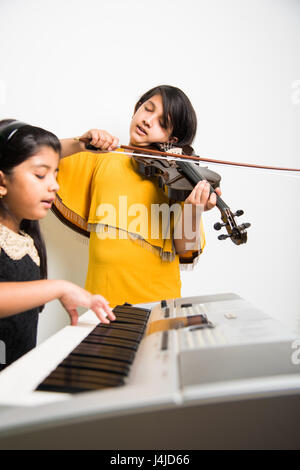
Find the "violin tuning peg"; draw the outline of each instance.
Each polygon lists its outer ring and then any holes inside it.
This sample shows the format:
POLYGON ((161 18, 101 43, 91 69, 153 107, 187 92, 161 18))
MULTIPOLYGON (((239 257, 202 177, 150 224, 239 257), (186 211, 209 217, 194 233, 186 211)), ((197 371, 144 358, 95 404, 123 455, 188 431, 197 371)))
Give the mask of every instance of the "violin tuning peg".
POLYGON ((216 230, 220 230, 223 226, 227 225, 224 223, 222 224, 218 222, 214 224, 214 229, 216 230))
POLYGON ((233 215, 238 217, 244 214, 244 211, 243 210, 240 210, 236 211, 237 212, 233 215))
POLYGON ((218 238, 220 240, 224 240, 231 237, 231 235, 221 234, 223 235, 219 235, 218 238))
POLYGON ((242 230, 249 228, 251 225, 250 223, 245 223, 241 225, 238 227, 242 230))

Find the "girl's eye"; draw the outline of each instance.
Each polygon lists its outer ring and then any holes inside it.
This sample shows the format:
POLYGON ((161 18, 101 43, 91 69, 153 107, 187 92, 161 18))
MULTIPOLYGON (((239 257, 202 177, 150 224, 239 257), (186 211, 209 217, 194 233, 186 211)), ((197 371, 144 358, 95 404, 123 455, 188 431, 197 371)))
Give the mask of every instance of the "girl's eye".
POLYGON ((43 179, 46 177, 43 175, 36 175, 38 174, 34 175, 39 179, 43 179))

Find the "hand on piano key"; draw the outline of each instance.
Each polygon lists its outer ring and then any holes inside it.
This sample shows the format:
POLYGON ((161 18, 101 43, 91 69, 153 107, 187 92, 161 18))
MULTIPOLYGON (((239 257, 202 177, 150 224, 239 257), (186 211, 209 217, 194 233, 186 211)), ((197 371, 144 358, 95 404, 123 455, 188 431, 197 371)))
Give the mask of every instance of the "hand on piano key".
POLYGON ((69 315, 71 320, 71 325, 77 325, 78 317, 77 307, 85 307, 94 311, 96 315, 102 323, 109 324, 111 320, 115 320, 116 318, 106 299, 100 295, 93 295, 84 289, 68 281, 59 281, 61 284, 62 292, 59 298, 61 303, 69 315))

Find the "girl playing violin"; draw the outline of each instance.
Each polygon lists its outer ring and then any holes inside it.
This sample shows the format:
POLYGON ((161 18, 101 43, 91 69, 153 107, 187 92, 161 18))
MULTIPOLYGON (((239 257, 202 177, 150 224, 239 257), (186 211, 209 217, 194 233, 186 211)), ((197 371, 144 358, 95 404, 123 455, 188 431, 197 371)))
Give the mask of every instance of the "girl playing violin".
POLYGON ((55 194, 59 187, 56 179, 61 148, 60 143, 56 136, 46 130, 13 120, 0 121, 0 336, 1 346, 5 345, 5 358, 0 357, 0 370, 36 346, 38 317, 42 304, 58 298, 71 318, 72 325, 76 325, 78 316, 76 308, 81 305, 92 309, 102 322, 109 323, 108 318, 115 319, 107 301, 100 295, 95 296, 66 280, 47 280, 47 267, 46 252, 38 221, 46 216, 55 198, 55 194))
MULTIPOLYGON (((153 208, 171 206, 169 199, 153 178, 145 178, 138 173, 135 159, 124 154, 123 148, 116 153, 111 152, 118 147, 119 140, 104 130, 91 129, 81 137, 90 139, 90 144, 106 153, 97 153, 87 152, 83 143, 70 139, 61 140, 64 159, 60 163, 59 181, 60 187, 54 209, 58 216, 68 224, 82 233, 90 232, 89 263, 86 284, 86 289, 93 293, 102 292, 112 305, 121 304, 125 302, 136 303, 155 301, 163 299, 180 297, 181 282, 179 264, 193 264, 202 251, 205 243, 201 221, 197 214, 197 209, 208 210, 216 205, 216 194, 210 194, 208 182, 199 182, 192 191, 184 203, 180 205, 181 213, 171 213, 166 227, 161 224, 161 215, 157 215, 153 208), (192 227, 193 238, 185 236, 188 223, 192 227), (179 236, 174 236, 175 230, 178 226, 182 229, 179 236), (189 212, 190 218, 184 217, 189 212)), ((188 98, 180 89, 166 85, 156 87, 145 93, 135 105, 134 113, 130 126, 130 145, 146 148, 158 142, 181 146, 191 144, 195 136, 197 124, 195 112, 188 98)), ((215 190, 220 195, 220 189, 215 190)))

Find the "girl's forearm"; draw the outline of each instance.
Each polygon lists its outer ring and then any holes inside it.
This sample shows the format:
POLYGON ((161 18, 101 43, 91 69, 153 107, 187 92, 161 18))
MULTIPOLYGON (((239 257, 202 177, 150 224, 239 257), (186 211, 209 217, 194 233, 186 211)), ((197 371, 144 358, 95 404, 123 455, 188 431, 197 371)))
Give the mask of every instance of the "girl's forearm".
POLYGON ((67 138, 60 140, 60 141, 62 148, 62 154, 61 158, 63 158, 76 153, 80 152, 85 151, 85 144, 81 142, 74 140, 74 138, 67 138))
POLYGON ((198 249, 198 245, 200 245, 200 230, 201 216, 204 209, 200 206, 190 206, 188 210, 187 207, 188 205, 184 204, 180 219, 178 220, 178 224, 181 228, 181 236, 174 239, 175 249, 177 254, 182 254, 193 249, 198 249))
POLYGON ((64 284, 68 281, 54 280, 38 280, 40 281, 17 282, 0 282, 0 318, 9 316, 32 309, 62 296, 64 291, 64 284))

